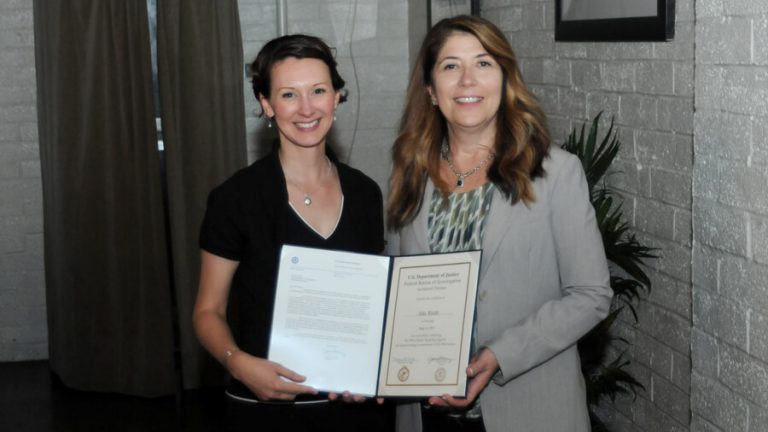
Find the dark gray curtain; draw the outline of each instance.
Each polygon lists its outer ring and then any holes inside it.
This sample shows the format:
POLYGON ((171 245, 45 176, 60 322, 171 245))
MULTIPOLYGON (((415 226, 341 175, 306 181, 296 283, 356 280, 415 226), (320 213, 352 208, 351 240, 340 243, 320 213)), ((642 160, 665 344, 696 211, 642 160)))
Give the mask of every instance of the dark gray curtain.
POLYGON ((175 390, 170 295, 152 93, 151 61, 145 1, 105 0, 34 0, 34 11, 40 148, 43 178, 47 301, 51 368, 68 386, 78 389, 152 396, 171 393, 175 390))
POLYGON ((198 235, 208 192, 236 170, 246 164, 244 104, 244 61, 238 12, 236 0, 158 0, 158 68, 162 113, 163 135, 166 150, 169 198, 172 224, 171 230, 175 281, 180 321, 182 366, 185 388, 222 383, 222 368, 204 351, 195 338, 191 324, 191 315, 198 284, 199 258, 198 235))

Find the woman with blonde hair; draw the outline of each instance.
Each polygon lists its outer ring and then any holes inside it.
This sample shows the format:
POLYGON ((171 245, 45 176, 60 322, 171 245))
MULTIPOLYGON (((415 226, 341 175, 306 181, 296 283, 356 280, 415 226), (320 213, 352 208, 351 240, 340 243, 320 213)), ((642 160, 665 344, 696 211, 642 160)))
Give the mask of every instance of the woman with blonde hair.
POLYGON ((576 342, 607 314, 612 294, 604 251, 589 197, 584 172, 577 158, 551 145, 544 114, 523 81, 514 53, 502 32, 486 19, 461 16, 440 21, 426 35, 411 76, 400 132, 392 150, 393 164, 386 214, 389 231, 388 253, 397 255, 444 252, 474 249, 483 249, 473 345, 476 349, 466 372, 469 378, 467 397, 435 396, 420 404, 404 404, 398 407, 397 424, 399 431, 445 431, 456 430, 576 432, 590 430, 585 391, 576 342))

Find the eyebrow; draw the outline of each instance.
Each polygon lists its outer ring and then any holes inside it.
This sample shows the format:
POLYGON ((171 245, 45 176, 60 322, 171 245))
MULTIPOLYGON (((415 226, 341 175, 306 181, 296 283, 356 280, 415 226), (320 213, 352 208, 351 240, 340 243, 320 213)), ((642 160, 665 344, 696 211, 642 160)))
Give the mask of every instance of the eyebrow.
MULTIPOLYGON (((437 63, 441 63, 446 60, 458 60, 461 58, 457 56, 447 56, 438 60, 437 63)), ((478 59, 484 57, 492 57, 489 53, 485 52, 478 54, 473 57, 474 59, 478 59)))
MULTIPOLYGON (((317 82, 319 83, 311 84, 309 86, 310 88, 314 88, 320 86, 332 86, 332 83, 324 82, 317 82)), ((294 90, 298 87, 287 86, 283 86, 285 87, 278 87, 275 89, 280 90, 285 90, 287 89, 294 90)))

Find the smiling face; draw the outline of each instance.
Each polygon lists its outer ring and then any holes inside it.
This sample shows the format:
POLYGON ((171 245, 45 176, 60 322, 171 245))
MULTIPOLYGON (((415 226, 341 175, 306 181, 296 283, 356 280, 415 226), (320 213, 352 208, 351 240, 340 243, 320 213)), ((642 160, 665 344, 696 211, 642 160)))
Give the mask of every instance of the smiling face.
POLYGON ((279 131, 281 145, 292 144, 302 147, 312 147, 323 145, 333 122, 334 110, 339 105, 340 94, 334 90, 328 67, 322 60, 311 58, 298 59, 290 57, 276 63, 271 70, 271 88, 269 99, 260 94, 260 102, 265 114, 274 120, 279 131))
POLYGON ((436 62, 432 72, 432 85, 428 88, 431 98, 437 101, 437 105, 445 118, 450 129, 459 128, 470 131, 483 131, 489 128, 495 128, 497 113, 500 107, 503 81, 501 67, 482 45, 476 37, 470 34, 457 32, 448 37, 438 53, 436 62))

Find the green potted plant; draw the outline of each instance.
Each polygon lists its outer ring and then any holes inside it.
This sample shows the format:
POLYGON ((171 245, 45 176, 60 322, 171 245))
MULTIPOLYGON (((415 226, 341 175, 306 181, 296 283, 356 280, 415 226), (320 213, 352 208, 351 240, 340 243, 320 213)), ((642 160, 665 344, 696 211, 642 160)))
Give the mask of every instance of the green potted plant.
POLYGON ((562 148, 576 155, 581 161, 585 171, 590 193, 590 198, 595 211, 611 273, 610 281, 614 294, 609 315, 579 341, 578 345, 587 391, 587 396, 593 432, 608 431, 607 427, 593 412, 600 402, 607 399, 614 401, 618 394, 636 395, 638 389, 644 390, 644 386, 634 378, 627 368, 630 363, 625 354, 629 342, 610 331, 621 312, 628 309, 636 323, 638 319, 634 303, 651 292, 651 282, 644 269, 644 260, 657 258, 656 249, 642 245, 636 238, 623 216, 622 205, 606 182, 609 168, 617 155, 621 144, 618 138, 613 117, 607 132, 598 140, 601 111, 592 121, 586 137, 584 124, 578 133, 574 128, 562 148), (609 357, 610 346, 618 352, 614 359, 609 357))

